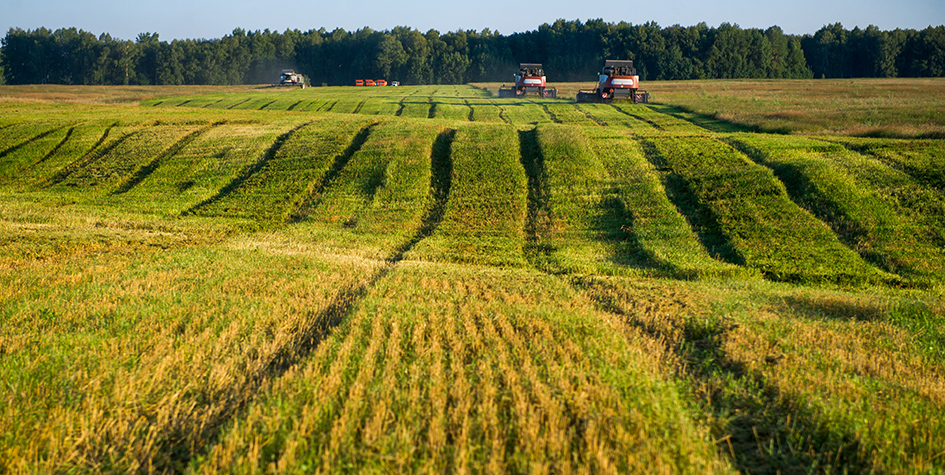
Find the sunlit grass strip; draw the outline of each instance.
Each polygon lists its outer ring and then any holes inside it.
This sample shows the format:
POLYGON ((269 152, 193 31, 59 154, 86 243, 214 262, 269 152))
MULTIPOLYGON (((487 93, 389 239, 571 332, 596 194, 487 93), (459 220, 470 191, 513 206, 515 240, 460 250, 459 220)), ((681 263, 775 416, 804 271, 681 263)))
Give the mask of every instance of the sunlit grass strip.
POLYGON ((627 115, 621 112, 610 104, 583 103, 574 105, 575 108, 591 120, 596 122, 602 125, 611 127, 621 130, 628 130, 638 134, 650 134, 659 133, 660 130, 652 124, 647 122, 627 115))
POLYGON ((555 118, 560 123, 565 124, 585 126, 595 126, 599 125, 575 107, 574 103, 549 102, 541 103, 555 118))
POLYGON ((888 271, 912 278, 941 280, 945 274, 945 254, 941 249, 945 232, 942 214, 945 210, 945 199, 938 193, 916 183, 909 175, 885 165, 874 157, 854 153, 840 146, 802 137, 785 137, 746 135, 732 139, 755 159, 774 170, 789 187, 794 199, 825 221, 852 247, 868 260, 888 271))
POLYGON ((655 128, 662 132, 677 135, 707 135, 710 131, 703 127, 668 113, 666 109, 657 105, 649 106, 639 104, 617 103, 613 103, 614 108, 636 119, 642 120, 650 124, 655 128))
POLYGON ((468 120, 471 112, 471 108, 460 101, 455 99, 441 99, 434 101, 434 117, 444 119, 465 121, 468 120))
MULTIPOLYGON (((606 173, 603 181, 598 184, 600 195, 597 222, 601 238, 610 242, 617 261, 624 260, 624 265, 652 267, 662 273, 683 278, 691 278, 712 276, 751 275, 749 270, 713 259, 708 253, 685 219, 669 199, 658 172, 645 157, 639 143, 626 135, 607 128, 586 129, 586 146, 596 154, 606 173)), ((543 151, 549 173, 554 169, 553 154, 543 151)), ((570 172, 556 172, 562 176, 557 179, 565 184, 570 172)))
POLYGON ((234 186, 232 191, 199 209, 200 214, 212 214, 260 220, 283 221, 307 195, 309 190, 327 171, 332 165, 335 157, 343 152, 357 132, 370 123, 368 119, 356 116, 342 116, 326 115, 314 121, 298 123, 297 128, 280 143, 272 142, 265 153, 266 159, 256 171, 234 186))
POLYGON ((477 98, 472 98, 465 101, 472 110, 472 120, 478 122, 501 123, 505 121, 500 117, 500 110, 491 99, 477 98))
POLYGON ((337 173, 319 196, 315 197, 315 206, 309 220, 325 225, 334 231, 334 235, 325 234, 323 244, 341 247, 352 247, 380 259, 393 257, 396 249, 403 248, 418 233, 430 204, 431 166, 431 152, 435 139, 442 129, 440 125, 424 120, 407 120, 386 120, 371 128, 365 141, 337 173))
POLYGON ((390 116, 394 116, 400 107, 399 103, 395 100, 384 97, 382 98, 367 98, 365 102, 358 111, 357 114, 369 115, 390 116))
POLYGON ((426 97, 417 95, 403 98, 403 100, 399 102, 400 107, 400 116, 412 118, 430 118, 431 101, 426 97))
POLYGON ((503 116, 513 124, 518 126, 531 125, 542 123, 548 123, 553 122, 551 118, 539 105, 532 102, 521 99, 510 99, 506 100, 497 100, 497 104, 501 106, 503 110, 503 116))
POLYGON ((795 281, 865 282, 882 278, 881 274, 850 249, 844 246, 827 226, 789 200, 785 187, 769 169, 753 163, 730 146, 708 137, 666 138, 652 137, 645 142, 656 149, 659 156, 653 159, 661 161, 684 182, 682 192, 691 194, 698 202, 692 210, 692 215, 702 215, 703 222, 695 224, 706 228, 703 232, 720 233, 731 247, 732 254, 726 258, 743 261, 745 265, 761 270, 769 279, 795 281))
POLYGON ((197 472, 269 470, 280 473, 306 469, 334 473, 349 465, 362 471, 389 470, 401 473, 624 473, 642 471, 726 473, 705 433, 694 425, 676 387, 659 374, 658 357, 641 337, 631 336, 596 312, 592 304, 555 277, 533 272, 405 262, 377 285, 343 326, 321 345, 309 361, 289 373, 245 412, 245 417, 230 425, 207 457, 193 467, 197 472))
POLYGON ((522 250, 527 200, 527 183, 524 171, 520 163, 518 137, 513 128, 499 125, 477 125, 473 123, 457 129, 451 155, 453 165, 451 190, 441 224, 432 235, 418 244, 406 257, 438 261, 442 260, 490 265, 524 265, 522 250))

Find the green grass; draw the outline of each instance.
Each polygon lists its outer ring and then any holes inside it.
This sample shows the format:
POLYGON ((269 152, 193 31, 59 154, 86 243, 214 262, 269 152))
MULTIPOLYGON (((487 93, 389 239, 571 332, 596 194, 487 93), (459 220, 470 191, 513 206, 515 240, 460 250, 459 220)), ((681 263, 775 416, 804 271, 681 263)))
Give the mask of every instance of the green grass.
MULTIPOLYGON (((376 258, 397 258, 397 253, 405 251, 419 232, 432 207, 431 184, 433 144, 444 131, 440 126, 423 121, 386 121, 362 130, 365 135, 363 141, 343 164, 336 158, 333 168, 337 173, 327 172, 321 191, 315 190, 310 199, 311 213, 308 217, 311 221, 322 223, 333 229, 349 231, 335 244, 340 247, 353 247, 349 234, 355 235, 358 249, 377 248, 376 258)), ((324 242, 334 242, 332 238, 326 238, 324 242)))
MULTIPOLYGON (((939 139, 850 137, 849 123, 838 121, 836 135, 812 137, 759 133, 766 128, 671 102, 684 94, 698 94, 702 83, 673 82, 647 85, 658 104, 573 104, 570 100, 496 99, 486 89, 451 85, 374 88, 109 88, 0 86, 0 432, 0 473, 455 473, 938 473, 945 470, 943 289, 939 267, 943 230, 939 139)), ((743 97, 755 83, 754 111, 783 107, 761 92, 783 83, 719 81, 718 93, 743 97)), ((921 111, 891 110, 886 117, 923 116, 921 111)), ((820 101, 838 84, 824 81, 820 101)))
POLYGON ((280 135, 250 164, 218 194, 193 208, 192 212, 202 215, 220 215, 245 218, 285 221, 301 205, 317 182, 332 165, 335 157, 342 155, 359 131, 371 123, 366 120, 357 120, 349 116, 339 119, 329 116, 319 120, 291 123, 292 129, 282 129, 280 135))
POLYGON ((407 258, 438 261, 442 260, 490 265, 523 265, 525 261, 522 251, 527 201, 527 183, 525 173, 519 162, 518 134, 512 127, 500 125, 467 125, 457 129, 451 144, 452 173, 449 197, 440 223, 435 232, 408 253, 407 258))
POLYGON ((840 146, 806 138, 783 138, 746 135, 733 140, 763 165, 771 167, 788 186, 794 200, 829 224, 848 245, 877 266, 911 279, 938 280, 945 276, 945 255, 941 250, 945 233, 941 216, 945 208, 945 201, 939 193, 922 186, 908 175, 886 165, 874 158, 848 151, 840 146))
POLYGON ((758 269, 770 278, 777 280, 855 282, 882 279, 882 274, 862 260, 857 254, 842 244, 828 227, 791 201, 784 186, 770 170, 752 162, 735 149, 711 137, 693 137, 683 139, 648 138, 644 143, 649 148, 650 160, 658 166, 668 167, 673 173, 678 205, 683 207, 708 240, 713 240, 712 250, 725 260, 758 269))

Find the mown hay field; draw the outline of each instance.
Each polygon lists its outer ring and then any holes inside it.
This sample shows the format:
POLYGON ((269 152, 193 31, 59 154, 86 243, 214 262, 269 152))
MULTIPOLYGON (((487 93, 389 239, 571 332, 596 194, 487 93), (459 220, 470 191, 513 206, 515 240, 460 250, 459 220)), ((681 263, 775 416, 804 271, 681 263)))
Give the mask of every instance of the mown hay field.
MULTIPOLYGON (((575 104, 572 100, 498 99, 488 85, 306 88, 0 88, 0 473, 925 473, 945 471, 945 152, 935 124, 910 112, 913 102, 884 101, 879 114, 898 120, 892 129, 786 125, 775 131, 746 112, 782 107, 770 81, 654 83, 654 104, 575 104), (732 113, 712 95, 704 111, 691 102, 713 84, 720 97, 734 94, 732 113)), ((801 81, 776 87, 802 87, 842 112, 856 91, 882 83, 801 81)), ((916 81, 934 105, 945 109, 944 84, 916 81)), ((907 88, 897 79, 886 90, 907 88)))

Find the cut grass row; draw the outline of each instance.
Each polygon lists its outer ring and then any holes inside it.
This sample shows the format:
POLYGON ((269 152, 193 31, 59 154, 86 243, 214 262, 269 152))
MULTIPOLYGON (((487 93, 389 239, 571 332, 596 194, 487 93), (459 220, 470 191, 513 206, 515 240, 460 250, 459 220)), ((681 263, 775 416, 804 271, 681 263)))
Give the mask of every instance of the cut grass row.
MULTIPOLYGON (((347 162, 363 143, 370 119, 333 114, 309 122, 290 114, 263 133, 253 123, 203 123, 191 120, 140 122, 117 127, 102 127, 101 141, 78 159, 60 168, 45 181, 64 196, 81 187, 83 200, 111 201, 139 211, 174 214, 186 211, 200 215, 283 221, 298 214, 314 194, 323 194, 326 183, 318 183, 332 167, 347 162), (210 168, 206 154, 219 158, 210 168)), ((713 139, 687 136, 683 139, 648 134, 643 142, 657 166, 670 162, 666 183, 668 192, 715 257, 760 270, 771 278, 792 280, 861 281, 873 273, 822 230, 824 226, 784 199, 783 187, 729 147, 713 139)), ((610 171, 588 152, 590 145, 577 127, 541 128, 569 132, 548 144, 535 144, 536 150, 547 149, 553 159, 547 172, 556 181, 549 205, 596 211, 579 218, 556 209, 560 219, 556 224, 596 234, 595 246, 612 246, 624 232, 648 212, 626 209, 641 203, 663 203, 656 208, 666 209, 664 200, 629 195, 617 188, 599 189, 625 164, 616 159, 619 155, 640 156, 628 146, 617 144, 618 152, 605 150, 595 135, 598 150, 610 157, 610 171), (571 200, 582 194, 596 205, 571 200)), ((846 211, 839 219, 814 207, 813 212, 837 230, 846 243, 886 269, 910 278, 932 279, 939 273, 940 252, 916 239, 904 241, 884 229, 905 229, 904 239, 917 233, 940 230, 934 210, 924 196, 938 196, 913 183, 883 193, 912 198, 905 206, 921 217, 921 227, 904 225, 891 211, 880 214, 864 210, 857 217, 846 211), (839 220, 867 230, 878 251, 864 250, 862 242, 850 242, 847 230, 837 228, 839 220), (889 255, 888 262, 878 262, 876 253, 889 255)), ((721 270, 698 256, 697 247, 666 240, 666 235, 686 236, 685 230, 668 221, 635 230, 609 262, 671 270, 676 275, 700 275, 696 268, 721 270), (668 259, 672 249, 681 251, 668 259)), ((74 133, 84 149, 97 130, 59 127, 39 134, 5 156, 5 168, 30 170, 24 163, 60 163, 56 155, 73 151, 69 140, 74 133)), ((606 118, 608 113, 658 131, 658 121, 633 118, 611 105, 583 106, 606 118)), ((381 164, 361 178, 363 194, 369 202, 384 180, 381 164)), ((580 120, 576 109, 556 114, 547 105, 539 115, 550 120, 580 120)), ((356 212, 328 212, 321 219, 357 223, 356 212)), ((865 181, 846 190, 855 195, 869 186, 865 181)), ((501 183, 507 169, 485 179, 501 183)), ((640 117, 661 115, 641 108, 634 113, 640 117)), ((518 147, 505 145, 504 157, 514 156, 518 147)), ((661 188, 633 186, 658 195, 661 188)), ((588 257, 593 253, 571 250, 570 255, 588 257)), ((491 151, 470 149, 471 153, 486 157, 491 151)), ((595 126, 587 129, 603 137, 608 134, 595 126)), ((517 107, 542 108, 538 103, 524 103, 517 107)), ((871 176, 887 169, 876 165, 871 176)), ((749 135, 739 143, 762 138, 749 135)), ((507 262, 519 262, 514 251, 507 262)), ((465 103, 456 108, 470 109, 465 103)))
POLYGON ((518 137, 513 128, 502 125, 479 125, 469 124, 458 128, 451 145, 452 174, 449 198, 446 204, 442 221, 433 234, 419 243, 406 257, 414 259, 473 263, 485 265, 524 265, 522 249, 527 201, 527 185, 525 173, 520 164, 518 137))
POLYGON ((595 130, 590 141, 580 128, 544 124, 533 130, 521 132, 524 166, 529 175, 530 208, 527 227, 530 259, 538 267, 553 273, 580 274, 654 274, 686 278, 727 275, 739 272, 737 267, 714 260, 708 254, 684 219, 670 202, 655 170, 645 159, 639 145, 631 138, 604 130, 595 130))
POLYGON ((769 169, 753 163, 743 154, 726 144, 710 137, 689 137, 685 140, 660 137, 648 137, 643 142, 649 161, 671 173, 666 179, 676 203, 713 253, 726 261, 758 269, 768 277, 775 280, 836 282, 841 283, 870 282, 888 278, 839 241, 836 235, 823 223, 791 201, 784 186, 769 169))
POLYGON ((942 323, 941 302, 882 293, 823 290, 760 281, 723 283, 710 281, 678 282, 590 277, 579 281, 581 287, 604 307, 626 318, 627 323, 664 342, 667 353, 678 359, 680 376, 691 383, 692 397, 701 403, 721 453, 729 455, 734 467, 743 472, 775 473, 824 471, 843 472, 933 473, 941 469, 942 425, 938 414, 945 391, 940 379, 943 352, 935 349, 943 334, 933 326, 942 323), (931 322, 924 329, 902 327, 902 320, 931 322), (920 336, 931 330, 932 338, 920 336))
POLYGON ((392 115, 417 118, 438 118, 450 120, 490 122, 509 122, 519 125, 527 125, 552 120, 548 113, 539 112, 556 101, 542 101, 540 105, 532 101, 496 101, 481 90, 467 86, 427 86, 413 87, 384 88, 380 91, 370 88, 317 88, 271 91, 263 89, 249 93, 208 96, 182 97, 144 102, 146 106, 207 108, 211 109, 349 113, 388 116, 392 115))
POLYGON ((840 238, 869 261, 886 270, 919 281, 940 280, 945 273, 945 254, 941 250, 945 240, 945 197, 935 189, 923 185, 907 174, 886 165, 876 158, 846 150, 842 146, 802 137, 786 137, 746 134, 733 137, 731 141, 760 163, 771 168, 787 186, 793 199, 831 226, 840 238))

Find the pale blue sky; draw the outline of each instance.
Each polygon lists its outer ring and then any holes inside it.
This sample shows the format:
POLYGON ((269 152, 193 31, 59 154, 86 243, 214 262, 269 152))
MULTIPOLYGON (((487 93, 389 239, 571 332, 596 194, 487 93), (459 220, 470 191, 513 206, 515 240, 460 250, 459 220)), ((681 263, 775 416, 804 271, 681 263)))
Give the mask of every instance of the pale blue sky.
POLYGON ((386 30, 398 26, 409 26, 424 32, 432 28, 444 32, 461 29, 482 31, 486 27, 504 34, 533 30, 543 23, 553 23, 556 19, 583 20, 601 18, 608 22, 626 21, 635 24, 653 21, 664 27, 676 24, 690 26, 703 21, 712 27, 724 22, 737 24, 743 28, 766 28, 775 24, 790 34, 813 33, 824 25, 839 22, 849 29, 873 24, 885 30, 900 28, 920 29, 945 24, 945 0, 737 0, 722 2, 703 0, 647 0, 612 2, 591 2, 553 0, 516 2, 491 0, 470 1, 418 0, 412 1, 382 0, 319 1, 307 0, 170 0, 156 1, 126 0, 122 1, 88 0, 0 0, 0 34, 5 35, 11 26, 26 29, 76 27, 98 35, 104 32, 121 39, 135 39, 140 32, 158 32, 162 40, 181 38, 219 38, 238 27, 248 30, 327 29, 341 28, 351 31, 367 26, 376 30, 386 30))

